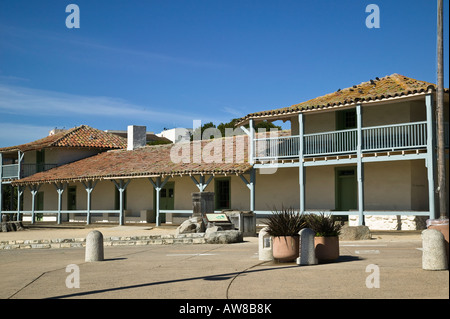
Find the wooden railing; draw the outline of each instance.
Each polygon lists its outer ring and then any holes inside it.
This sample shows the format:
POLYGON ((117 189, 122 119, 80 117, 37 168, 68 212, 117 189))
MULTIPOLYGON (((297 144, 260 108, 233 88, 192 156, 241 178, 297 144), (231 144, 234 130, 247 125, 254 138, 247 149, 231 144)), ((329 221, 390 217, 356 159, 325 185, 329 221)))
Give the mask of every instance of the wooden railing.
MULTIPOLYGON (((419 122, 367 127, 361 128, 361 152, 389 150, 388 151, 402 150, 414 148, 425 148, 427 145, 427 125, 424 120, 423 122, 419 122)), ((308 134, 303 135, 303 157, 324 156, 342 154, 349 154, 357 152, 358 134, 358 129, 343 130, 308 134)), ((259 138, 254 140, 254 160, 260 160, 294 158, 299 156, 300 148, 300 135, 290 136, 259 138)), ((445 134, 448 135, 448 123, 445 134)), ((448 146, 448 136, 446 136, 446 143, 448 146)))

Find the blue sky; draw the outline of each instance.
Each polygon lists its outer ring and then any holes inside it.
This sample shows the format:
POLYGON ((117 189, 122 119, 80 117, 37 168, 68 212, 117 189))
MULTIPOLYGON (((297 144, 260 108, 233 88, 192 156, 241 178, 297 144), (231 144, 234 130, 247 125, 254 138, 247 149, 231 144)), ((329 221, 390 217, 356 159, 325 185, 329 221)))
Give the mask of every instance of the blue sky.
MULTIPOLYGON (((0 147, 28 142, 45 136, 53 127, 68 128, 84 124, 103 130, 125 130, 129 124, 146 125, 148 130, 158 133, 166 127, 191 127, 194 119, 218 124, 254 112, 288 106, 378 77, 397 73, 417 79, 436 83, 436 0, 343 0, 339 1, 263 0, 131 0, 127 1, 79 0, 1 0, 0 5, 0 147), (65 7, 72 2, 80 7, 80 28, 67 29, 65 7), (367 29, 365 8, 373 2, 380 8, 380 28, 367 29)), ((448 0, 445 4, 445 69, 448 70, 448 0)), ((445 87, 449 87, 446 73, 445 87)))

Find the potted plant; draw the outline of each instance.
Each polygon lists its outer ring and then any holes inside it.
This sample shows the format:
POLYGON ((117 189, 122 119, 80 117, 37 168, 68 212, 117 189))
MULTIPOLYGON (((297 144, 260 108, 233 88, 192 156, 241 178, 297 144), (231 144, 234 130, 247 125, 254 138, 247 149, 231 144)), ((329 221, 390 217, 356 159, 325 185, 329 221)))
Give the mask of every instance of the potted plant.
POLYGON ((319 214, 309 214, 306 218, 308 227, 315 231, 315 255, 319 262, 330 262, 339 258, 339 236, 342 225, 334 219, 333 215, 327 215, 324 213, 319 214))
POLYGON ((306 227, 305 217, 291 208, 285 209, 284 208, 280 211, 274 210, 268 218, 267 225, 267 233, 273 237, 273 255, 274 259, 280 262, 287 262, 294 261, 299 255, 299 231, 305 227, 306 227))

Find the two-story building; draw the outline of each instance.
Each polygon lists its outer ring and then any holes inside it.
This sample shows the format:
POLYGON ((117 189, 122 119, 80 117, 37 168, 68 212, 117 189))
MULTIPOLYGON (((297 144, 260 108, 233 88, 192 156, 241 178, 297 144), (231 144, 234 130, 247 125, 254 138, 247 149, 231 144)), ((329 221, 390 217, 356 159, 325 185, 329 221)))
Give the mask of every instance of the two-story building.
MULTIPOLYGON (((439 216, 436 200, 436 162, 435 85, 396 74, 372 80, 285 108, 253 113, 242 118, 239 125, 246 135, 189 142, 108 151, 20 179, 12 180, 11 184, 21 189, 26 189, 22 214, 30 215, 33 223, 36 212, 36 189, 44 193, 45 198, 41 213, 68 216, 68 220, 82 220, 88 223, 99 221, 114 221, 122 224, 138 217, 146 222, 179 222, 178 216, 188 216, 192 208, 191 193, 201 191, 215 192, 215 210, 220 211, 225 209, 253 211, 260 216, 268 215, 273 208, 292 207, 302 212, 327 212, 337 215, 349 216, 350 224, 365 224, 373 229, 419 229, 425 227, 425 220, 439 216), (290 122, 290 131, 254 132, 255 123, 263 120, 272 121, 281 120, 290 122), (71 201, 76 203, 75 209, 70 209, 71 201)), ((448 189, 448 120, 449 90, 445 88, 445 95, 447 187, 448 189)))
MULTIPOLYGON (((49 170, 49 169, 79 160, 112 149, 121 149, 127 147, 126 138, 112 134, 84 125, 69 129, 55 129, 50 131, 48 136, 41 139, 24 144, 13 146, 0 148, 0 215, 4 209, 9 210, 13 207, 19 210, 21 209, 22 198, 21 198, 23 190, 18 191, 16 190, 11 191, 13 181, 30 176, 36 173, 49 170), (1 195, 5 195, 8 194, 8 199, 1 195), (10 191, 6 192, 9 187, 10 191)), ((44 192, 36 192, 36 206, 37 210, 43 210, 45 198, 44 192)))

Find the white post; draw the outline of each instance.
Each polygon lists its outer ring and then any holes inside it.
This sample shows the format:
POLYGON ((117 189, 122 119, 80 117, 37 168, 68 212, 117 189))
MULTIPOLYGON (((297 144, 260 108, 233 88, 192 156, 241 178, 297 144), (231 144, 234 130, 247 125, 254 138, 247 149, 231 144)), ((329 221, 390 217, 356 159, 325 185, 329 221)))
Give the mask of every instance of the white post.
POLYGON ((364 185, 363 181, 364 177, 363 173, 362 152, 362 111, 361 104, 357 104, 356 108, 357 122, 357 172, 358 194, 358 203, 359 221, 359 225, 365 225, 364 216, 364 185))
POLYGON ((157 177, 155 183, 152 178, 148 178, 148 179, 154 188, 156 192, 156 208, 155 206, 156 212, 156 226, 160 226, 160 204, 159 206, 160 198, 160 191, 164 186, 167 182, 169 178, 169 176, 168 176, 164 179, 165 180, 161 182, 161 177, 157 177))
POLYGON ((67 185, 67 183, 56 183, 54 185, 57 191, 58 195, 58 212, 57 223, 60 224, 61 224, 61 219, 62 201, 62 195, 67 185))
POLYGON ((434 167, 435 159, 434 138, 433 103, 434 103, 432 94, 427 94, 425 98, 426 110, 427 132, 427 156, 426 161, 428 181, 428 187, 429 207, 430 219, 437 219, 436 213, 435 206, 435 196, 434 167))
POLYGON ((299 201, 300 213, 303 214, 305 210, 305 170, 303 158, 304 158, 304 117, 303 113, 299 113, 298 117, 299 125, 299 180, 300 196, 299 201))

